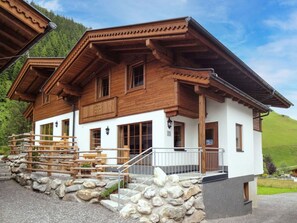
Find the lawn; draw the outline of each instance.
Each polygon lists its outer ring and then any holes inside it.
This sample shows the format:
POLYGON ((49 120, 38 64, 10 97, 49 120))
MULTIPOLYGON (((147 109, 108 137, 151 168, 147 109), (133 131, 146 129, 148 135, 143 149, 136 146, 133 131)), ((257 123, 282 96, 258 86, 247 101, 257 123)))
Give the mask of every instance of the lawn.
POLYGON ((9 155, 10 150, 9 147, 4 146, 0 146, 0 155, 9 155))
POLYGON ((261 195, 269 195, 276 194, 293 192, 297 192, 297 183, 291 180, 285 180, 273 179, 262 178, 258 179, 258 194, 261 195))

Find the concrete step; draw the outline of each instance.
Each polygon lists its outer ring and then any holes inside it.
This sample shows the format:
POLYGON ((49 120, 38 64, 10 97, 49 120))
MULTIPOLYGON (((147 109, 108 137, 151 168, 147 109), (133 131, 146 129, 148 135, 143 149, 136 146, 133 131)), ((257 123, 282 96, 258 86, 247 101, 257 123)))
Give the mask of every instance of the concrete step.
POLYGON ((125 204, 129 202, 130 201, 130 197, 129 196, 121 195, 120 193, 120 197, 118 194, 111 194, 110 196, 110 200, 115 201, 113 202, 117 202, 121 204, 125 204))
POLYGON ((149 186, 153 184, 153 178, 136 177, 131 177, 131 182, 136 183, 144 184, 149 186))
POLYGON ((102 200, 100 201, 101 205, 102 205, 108 209, 113 212, 117 212, 124 206, 120 204, 120 206, 117 202, 110 200, 102 200))
POLYGON ((134 190, 126 188, 121 188, 119 191, 120 194, 131 197, 132 196, 136 195, 137 194, 141 192, 134 190))
POLYGON ((11 180, 11 176, 0 176, 0 181, 4 181, 11 180))
POLYGON ((4 173, 6 172, 0 172, 0 177, 3 176, 11 176, 11 173, 9 172, 4 173))
POLYGON ((129 189, 136 190, 140 192, 144 191, 146 187, 147 187, 149 186, 145 184, 135 183, 129 183, 128 186, 129 189))

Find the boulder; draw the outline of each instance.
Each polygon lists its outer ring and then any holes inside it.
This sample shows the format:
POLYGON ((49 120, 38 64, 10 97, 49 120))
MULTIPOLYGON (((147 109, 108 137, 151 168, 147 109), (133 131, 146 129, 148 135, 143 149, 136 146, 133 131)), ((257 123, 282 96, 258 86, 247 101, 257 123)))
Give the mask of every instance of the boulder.
POLYGON ((194 203, 194 207, 198 210, 204 210, 205 208, 202 196, 199 196, 199 197, 195 199, 194 203))
POLYGON ((158 167, 154 169, 154 178, 153 180, 156 185, 161 187, 164 186, 167 180, 167 176, 166 173, 160 168, 158 167))
POLYGON ((68 180, 64 182, 65 186, 69 187, 69 186, 73 185, 73 181, 75 180, 68 180))
POLYGON ((160 218, 158 214, 152 213, 154 214, 151 214, 149 218, 152 223, 158 223, 160 220, 160 218))
POLYGON ((65 188, 65 193, 75 192, 82 189, 83 188, 82 185, 77 184, 73 184, 75 185, 72 185, 68 187, 65 188))
POLYGON ((184 191, 184 194, 183 199, 186 200, 187 200, 193 196, 201 192, 201 189, 198 187, 200 186, 194 185, 192 186, 191 186, 184 191))
POLYGON ((120 214, 122 217, 127 218, 133 214, 136 214, 137 213, 136 206, 137 205, 132 204, 128 204, 126 205, 121 209, 120 214))
POLYGON ((154 207, 158 207, 162 206, 164 202, 163 201, 161 197, 157 196, 155 197, 153 197, 152 200, 152 204, 154 207))
POLYGON ((50 180, 49 177, 42 177, 38 179, 37 182, 41 184, 47 184, 49 181, 50 180))
POLYGON ((191 207, 186 213, 186 215, 191 215, 197 210, 193 207, 191 207))
POLYGON ((63 198, 65 195, 65 186, 66 185, 62 184, 55 190, 56 195, 60 198, 63 198))
POLYGON ((182 181, 180 184, 183 186, 181 187, 188 188, 193 184, 189 181, 182 181))
POLYGON ((159 194, 161 197, 166 198, 168 197, 168 194, 166 189, 165 188, 161 188, 163 189, 160 189, 159 194))
POLYGON ((181 206, 177 207, 175 207, 168 205, 166 205, 162 207, 160 213, 159 211, 161 219, 165 218, 172 219, 176 221, 180 221, 184 218, 186 211, 185 207, 181 206))
POLYGON ((61 186, 62 181, 58 179, 54 179, 51 183, 51 188, 55 190, 60 184, 61 186))
POLYGON ((171 175, 168 177, 169 181, 171 181, 173 183, 178 183, 179 181, 179 176, 177 175, 171 175))
POLYGON ((147 214, 151 214, 152 210, 150 203, 142 199, 138 201, 137 206, 137 211, 142 214, 149 215, 147 214))
POLYGON ((193 206, 195 199, 196 198, 192 197, 191 198, 187 200, 184 204, 184 207, 188 210, 193 206))
POLYGON ((151 223, 151 221, 146 217, 142 217, 139 219, 139 223, 151 223))
POLYGON ((205 214, 204 212, 200 210, 196 210, 192 215, 185 217, 185 218, 182 223, 199 223, 205 218, 205 214))
POLYGON ((174 199, 170 198, 166 200, 168 201, 167 202, 172 205, 175 206, 179 206, 184 204, 184 200, 181 198, 174 199))
POLYGON ((32 188, 34 189, 32 190, 36 190, 40 192, 45 192, 47 187, 47 185, 45 184, 39 184, 38 182, 34 181, 33 184, 32 188))
POLYGON ((92 198, 99 197, 100 195, 100 193, 96 191, 93 191, 89 189, 82 189, 84 190, 80 190, 76 192, 77 197, 85 201, 88 201, 92 199, 92 198))
POLYGON ((184 193, 183 189, 179 186, 173 186, 168 188, 167 187, 167 191, 170 196, 175 199, 181 197, 184 193))
POLYGON ((150 199, 154 197, 156 195, 156 191, 154 187, 150 186, 151 187, 146 187, 143 193, 143 195, 146 199, 150 199))
POLYGON ((65 195, 62 200, 64 201, 77 202, 81 202, 81 200, 80 199, 76 197, 75 193, 69 193, 65 195))
POLYGON ((84 187, 88 189, 92 189, 96 187, 96 184, 94 182, 90 181, 85 181, 83 184, 84 187))
POLYGON ((137 194, 132 196, 131 198, 130 196, 130 201, 136 204, 137 202, 138 204, 138 202, 141 198, 142 197, 141 193, 137 193, 137 194))

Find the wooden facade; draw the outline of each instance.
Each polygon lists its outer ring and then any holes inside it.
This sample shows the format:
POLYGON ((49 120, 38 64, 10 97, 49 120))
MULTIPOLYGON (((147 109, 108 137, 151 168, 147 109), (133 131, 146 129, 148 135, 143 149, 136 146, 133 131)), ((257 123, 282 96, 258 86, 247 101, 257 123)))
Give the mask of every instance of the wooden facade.
POLYGON ((1 42, 0 45, 0 57, 2 58, 0 61, 0 73, 4 70, 11 64, 15 61, 24 53, 37 42, 47 33, 51 30, 55 28, 55 24, 53 23, 47 18, 29 4, 22 0, 0 0, 0 28, 1 26, 0 35, 1 42))

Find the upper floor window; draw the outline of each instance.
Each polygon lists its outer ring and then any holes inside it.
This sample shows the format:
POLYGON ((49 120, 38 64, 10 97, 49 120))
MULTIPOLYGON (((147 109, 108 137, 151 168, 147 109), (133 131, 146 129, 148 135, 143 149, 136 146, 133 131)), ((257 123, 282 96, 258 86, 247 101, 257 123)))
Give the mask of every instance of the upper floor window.
POLYGON ((127 81, 128 85, 128 89, 131 89, 143 86, 144 85, 145 75, 145 69, 144 64, 145 63, 141 62, 129 66, 128 69, 128 79, 127 81))
POLYGON ((236 124, 236 150, 239 151, 243 151, 242 144, 242 125, 238 124, 236 124))
POLYGON ((48 94, 42 93, 42 104, 46 104, 50 102, 50 96, 48 94))
POLYGON ((109 96, 110 92, 110 79, 109 75, 103 75, 105 76, 101 76, 97 78, 96 83, 96 99, 98 99, 100 98, 109 96))

